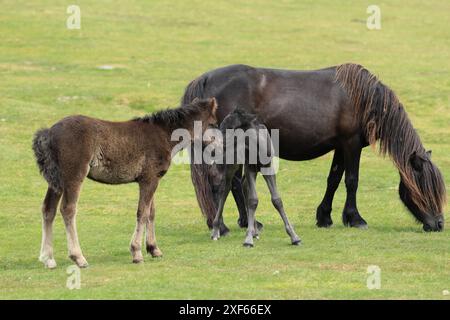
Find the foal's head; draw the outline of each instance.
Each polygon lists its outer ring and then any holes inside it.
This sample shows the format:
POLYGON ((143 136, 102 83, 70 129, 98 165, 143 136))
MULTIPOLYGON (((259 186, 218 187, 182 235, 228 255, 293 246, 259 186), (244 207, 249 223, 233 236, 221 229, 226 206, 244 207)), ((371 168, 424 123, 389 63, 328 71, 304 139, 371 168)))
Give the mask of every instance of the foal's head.
POLYGON ((217 101, 215 97, 207 99, 203 99, 195 98, 192 102, 187 108, 192 108, 200 111, 200 116, 197 120, 202 121, 202 130, 203 132, 208 128, 217 124, 217 118, 216 114, 218 107, 217 101))
POLYGON ((424 231, 442 231, 444 227, 444 222, 443 207, 445 203, 446 194, 444 182, 441 174, 438 168, 431 162, 431 151, 421 153, 413 152, 409 158, 409 165, 406 173, 400 174, 401 178, 399 189, 400 198, 416 219, 423 224, 424 231))

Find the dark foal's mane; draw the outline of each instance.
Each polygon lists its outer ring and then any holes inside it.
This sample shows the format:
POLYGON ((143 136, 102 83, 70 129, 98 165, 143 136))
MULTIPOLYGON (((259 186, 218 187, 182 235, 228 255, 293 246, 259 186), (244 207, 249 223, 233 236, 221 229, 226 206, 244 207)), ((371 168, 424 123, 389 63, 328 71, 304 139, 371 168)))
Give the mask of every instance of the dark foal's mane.
POLYGON ((171 128, 177 128, 181 126, 185 122, 189 121, 200 113, 208 109, 209 104, 208 100, 199 100, 183 106, 176 108, 157 111, 157 112, 133 119, 134 121, 138 121, 152 123, 159 125, 164 126, 171 128))
POLYGON ((380 153, 384 155, 389 154, 399 170, 400 174, 405 185, 411 193, 411 197, 416 206, 426 213, 431 209, 437 213, 441 213, 446 200, 446 194, 444 182, 440 172, 429 159, 419 137, 408 118, 407 114, 396 95, 390 88, 379 81, 376 76, 360 65, 354 64, 344 64, 337 67, 335 79, 347 93, 353 105, 357 108, 356 112, 357 120, 365 130, 366 138, 370 144, 375 144, 379 139, 380 147, 380 153), (430 165, 423 166, 423 171, 417 173, 411 165, 410 160, 412 154, 417 154, 427 161, 430 165))

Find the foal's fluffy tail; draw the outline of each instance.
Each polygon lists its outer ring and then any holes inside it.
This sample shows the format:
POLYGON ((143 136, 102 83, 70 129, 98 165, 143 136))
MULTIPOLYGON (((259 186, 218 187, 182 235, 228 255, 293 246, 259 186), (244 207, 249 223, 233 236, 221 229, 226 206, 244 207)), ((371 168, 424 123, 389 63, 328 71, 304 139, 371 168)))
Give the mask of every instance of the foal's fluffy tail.
POLYGON ((39 130, 35 133, 32 146, 35 156, 40 172, 46 180, 51 188, 58 192, 62 190, 61 176, 55 152, 52 147, 52 141, 50 133, 50 130, 45 128, 39 130))

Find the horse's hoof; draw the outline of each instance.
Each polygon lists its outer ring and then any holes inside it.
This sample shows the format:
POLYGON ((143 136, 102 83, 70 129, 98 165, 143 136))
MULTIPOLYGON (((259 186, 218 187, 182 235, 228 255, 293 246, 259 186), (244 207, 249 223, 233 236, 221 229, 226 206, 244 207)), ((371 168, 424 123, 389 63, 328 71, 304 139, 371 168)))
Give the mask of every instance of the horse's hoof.
POLYGON ((264 225, 258 221, 256 221, 256 229, 257 227, 258 231, 261 231, 263 229, 264 225))
POLYGON ((220 228, 220 236, 225 236, 229 234, 230 232, 229 228, 227 226, 223 225, 220 228))
POLYGON ((293 245, 297 246, 301 244, 301 239, 296 240, 292 241, 292 245, 293 245))
POLYGON ((144 260, 139 258, 135 259, 132 260, 132 261, 134 264, 138 264, 143 263, 144 260))
POLYGON ((210 238, 214 241, 218 241, 219 239, 219 237, 210 236, 212 237, 210 238))
POLYGON ((365 223, 361 223, 353 226, 350 227, 352 227, 364 230, 368 229, 368 227, 367 223, 363 224, 365 223))
POLYGON ((332 220, 328 220, 330 221, 318 221, 316 222, 316 226, 320 228, 330 228, 333 224, 332 220))
POLYGON ((254 245, 251 243, 243 243, 243 246, 247 248, 252 248, 254 245))

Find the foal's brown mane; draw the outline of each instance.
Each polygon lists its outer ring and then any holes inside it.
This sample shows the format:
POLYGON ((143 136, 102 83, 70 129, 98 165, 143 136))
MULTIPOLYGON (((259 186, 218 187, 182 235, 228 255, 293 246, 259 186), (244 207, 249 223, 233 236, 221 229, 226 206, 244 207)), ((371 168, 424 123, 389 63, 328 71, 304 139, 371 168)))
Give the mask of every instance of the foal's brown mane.
POLYGON ((346 91, 351 101, 356 108, 356 118, 361 124, 369 143, 374 144, 378 139, 380 144, 380 151, 382 155, 389 154, 399 171, 405 185, 411 193, 412 200, 422 212, 429 213, 430 209, 437 213, 442 213, 442 208, 446 201, 444 182, 440 172, 428 158, 418 135, 412 125, 405 110, 396 95, 390 88, 379 81, 376 76, 360 65, 348 63, 336 67, 335 81, 346 91), (410 163, 410 158, 414 151, 432 164, 423 167, 421 179, 416 179, 414 171, 410 163))
POLYGON ((181 127, 195 117, 200 113, 209 110, 211 110, 209 104, 210 104, 209 100, 198 100, 187 105, 176 108, 157 111, 157 112, 133 119, 134 121, 138 121, 152 123, 163 126, 173 129, 181 127))

